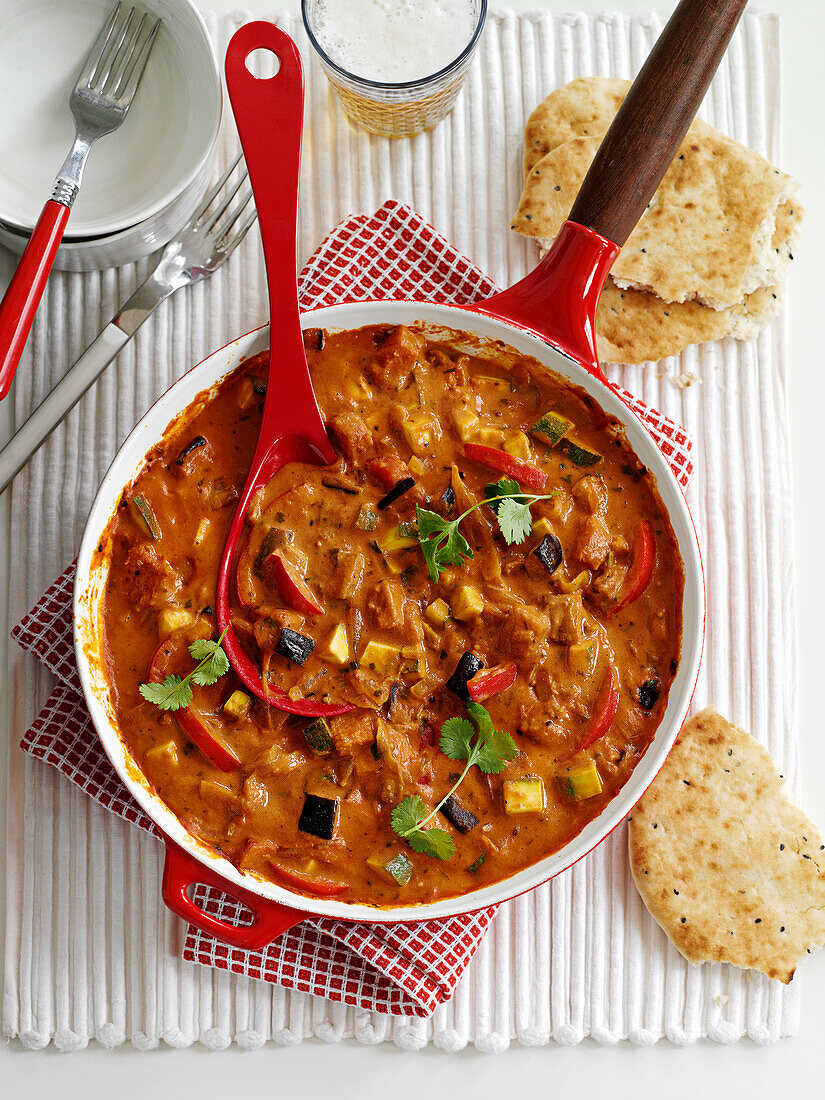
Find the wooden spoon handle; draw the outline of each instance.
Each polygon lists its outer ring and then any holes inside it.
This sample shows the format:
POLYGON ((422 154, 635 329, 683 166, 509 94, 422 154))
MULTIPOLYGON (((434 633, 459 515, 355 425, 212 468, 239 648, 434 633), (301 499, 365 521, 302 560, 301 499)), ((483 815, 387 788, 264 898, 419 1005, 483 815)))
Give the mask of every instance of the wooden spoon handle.
POLYGON ((744 10, 747 0, 681 0, 652 50, 606 134, 576 198, 568 220, 593 230, 616 244, 623 245, 651 199, 681 143, 744 10))

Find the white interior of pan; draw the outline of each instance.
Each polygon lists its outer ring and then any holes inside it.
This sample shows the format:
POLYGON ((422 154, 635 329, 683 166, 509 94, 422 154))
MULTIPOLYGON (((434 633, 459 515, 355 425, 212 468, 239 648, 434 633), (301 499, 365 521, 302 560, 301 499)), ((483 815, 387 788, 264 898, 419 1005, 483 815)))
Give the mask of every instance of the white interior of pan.
POLYGON ((75 593, 75 645, 80 676, 89 709, 105 751, 135 799, 167 835, 229 881, 267 898, 322 915, 377 921, 427 919, 475 910, 507 899, 532 888, 570 867, 620 824, 658 772, 689 709, 699 667, 704 635, 704 583, 696 533, 681 490, 648 432, 607 387, 534 335, 496 320, 453 307, 406 302, 381 302, 329 307, 302 315, 302 326, 341 330, 379 323, 415 323, 472 333, 476 337, 502 341, 518 352, 532 356, 588 392, 604 410, 624 423, 629 444, 654 476, 677 538, 685 568, 682 655, 663 720, 649 749, 620 793, 580 834, 558 852, 503 881, 466 895, 422 906, 386 909, 294 895, 281 887, 241 874, 234 865, 201 847, 146 784, 119 735, 105 678, 95 657, 101 653, 100 609, 106 582, 106 564, 92 569, 92 555, 125 487, 136 475, 149 448, 160 438, 171 421, 187 407, 198 393, 214 385, 245 359, 268 347, 268 327, 252 332, 221 349, 184 375, 149 411, 126 440, 107 473, 93 505, 79 552, 75 593))

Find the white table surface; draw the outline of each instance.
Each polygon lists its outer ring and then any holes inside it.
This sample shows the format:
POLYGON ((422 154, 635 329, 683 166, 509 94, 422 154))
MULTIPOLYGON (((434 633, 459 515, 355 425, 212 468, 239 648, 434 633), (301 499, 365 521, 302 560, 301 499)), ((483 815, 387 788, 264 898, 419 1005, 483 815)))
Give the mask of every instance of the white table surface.
MULTIPOLYGON (((550 1047, 530 1049, 515 1045, 498 1057, 467 1050, 454 1056, 434 1049, 409 1054, 387 1044, 373 1049, 349 1042, 327 1046, 314 1040, 295 1047, 213 1053, 197 1048, 139 1053, 127 1045, 112 1052, 94 1046, 73 1055, 25 1052, 15 1044, 0 1046, 0 1098, 58 1095, 63 1099, 108 1097, 113 1090, 120 1100, 183 1091, 200 1096, 231 1095, 242 1081, 244 1091, 272 1096, 286 1087, 294 1094, 368 1098, 393 1096, 393 1100, 429 1095, 542 1095, 571 1087, 598 1095, 682 1098, 729 1096, 821 1095, 825 1055, 825 950, 802 967, 803 997, 801 1030, 797 1037, 763 1049, 747 1041, 724 1047, 706 1043, 679 1050, 663 1042, 648 1050, 624 1044, 606 1049, 588 1041, 574 1048, 550 1047)), ((825 524, 819 469, 825 382, 817 336, 822 305, 817 254, 825 248, 825 202, 818 197, 825 184, 825 148, 815 106, 822 100, 821 51, 825 35, 825 7, 820 0, 783 0, 760 8, 781 11, 782 33, 784 168, 802 181, 802 199, 807 209, 803 240, 792 269, 789 299, 789 384, 796 493, 796 579, 800 638, 799 707, 802 807, 825 828, 825 737, 816 687, 823 674, 818 662, 825 656, 821 625, 825 605, 821 580, 825 524)), ((513 10, 666 11, 673 6, 659 0, 582 0, 569 4, 556 0, 509 0, 513 10)), ((252 11, 297 10, 298 0, 204 0, 202 6, 224 13, 246 6, 252 11)), ((8 569, 8 501, 0 496, 0 570, 8 569)), ((0 446, 10 435, 10 409, 0 404, 0 446)), ((0 827, 4 827, 5 755, 0 752, 0 827)), ((0 694, 3 690, 9 641, 0 636, 0 694)))

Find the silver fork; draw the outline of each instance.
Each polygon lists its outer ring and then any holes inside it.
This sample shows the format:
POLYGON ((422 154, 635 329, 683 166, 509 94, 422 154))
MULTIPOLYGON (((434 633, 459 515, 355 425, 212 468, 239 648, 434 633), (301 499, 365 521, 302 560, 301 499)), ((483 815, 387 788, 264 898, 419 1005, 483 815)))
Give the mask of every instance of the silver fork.
POLYGON ((200 210, 174 240, 167 245, 153 271, 0 452, 0 493, 52 431, 62 420, 155 309, 179 288, 206 279, 220 267, 241 243, 257 216, 245 168, 236 173, 241 161, 240 155, 206 197, 200 210))
POLYGON ((125 15, 118 1, 89 52, 72 91, 69 103, 76 130, 74 144, 56 179, 52 195, 43 210, 0 305, 0 401, 8 393, 74 202, 78 192, 87 158, 95 141, 118 128, 126 117, 142 77, 161 23, 159 18, 149 26, 150 18, 146 12, 139 18, 134 6, 125 15))

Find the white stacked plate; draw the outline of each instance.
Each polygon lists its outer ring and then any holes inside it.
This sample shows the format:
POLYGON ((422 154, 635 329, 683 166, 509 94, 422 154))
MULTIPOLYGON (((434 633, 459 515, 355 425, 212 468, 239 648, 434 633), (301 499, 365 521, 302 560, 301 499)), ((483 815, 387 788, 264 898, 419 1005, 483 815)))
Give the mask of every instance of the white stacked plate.
MULTIPOLYGON (((199 205, 208 184, 223 102, 218 64, 205 24, 191 0, 139 0, 138 7, 163 18, 163 23, 137 95, 123 126, 94 145, 55 265, 63 270, 89 270, 132 262, 162 247, 184 226, 199 205)), ((68 98, 85 58, 115 0, 4 0, 0 8, 0 243, 18 253, 24 248, 75 135, 68 98)))

